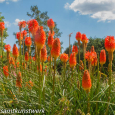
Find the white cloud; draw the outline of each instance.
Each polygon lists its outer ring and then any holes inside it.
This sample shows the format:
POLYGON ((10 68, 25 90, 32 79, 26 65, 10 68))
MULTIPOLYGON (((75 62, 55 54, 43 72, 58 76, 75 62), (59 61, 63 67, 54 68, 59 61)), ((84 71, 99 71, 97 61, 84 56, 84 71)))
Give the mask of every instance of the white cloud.
POLYGON ((21 19, 23 20, 17 19, 16 18, 14 23, 12 24, 17 25, 18 25, 18 22, 23 21, 25 20, 21 19))
POLYGON ((6 2, 6 4, 9 4, 9 2, 6 2))
POLYGON ((5 23, 6 27, 10 27, 11 25, 11 23, 7 21, 5 21, 5 23))
POLYGON ((74 11, 75 12, 79 12, 79 14, 84 15, 88 15, 92 18, 98 19, 98 23, 100 21, 106 21, 106 20, 110 22, 111 20, 115 20, 115 8, 114 10, 115 6, 115 0, 74 0, 71 4, 67 3, 65 4, 64 8, 66 9, 70 9, 74 11))
POLYGON ((4 2, 6 0, 0 0, 0 3, 4 2))
POLYGON ((16 2, 19 0, 12 0, 10 1, 16 2))

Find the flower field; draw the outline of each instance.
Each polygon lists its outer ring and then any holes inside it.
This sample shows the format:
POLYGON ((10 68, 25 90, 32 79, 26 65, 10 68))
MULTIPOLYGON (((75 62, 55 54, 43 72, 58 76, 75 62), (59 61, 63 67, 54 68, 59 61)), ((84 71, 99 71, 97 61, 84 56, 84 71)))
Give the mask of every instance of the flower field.
MULTIPOLYGON (((55 32, 54 30, 55 24, 52 18, 47 20, 47 25, 49 28, 48 39, 46 36, 43 26, 40 26, 36 19, 32 19, 28 21, 20 21, 18 24, 19 28, 19 32, 15 33, 19 44, 14 44, 12 48, 9 44, 8 44, 3 47, 3 34, 5 27, 4 22, 0 22, 1 49, 0 56, 0 100, 0 109, 4 114, 8 112, 7 110, 15 109, 24 111, 21 114, 27 113, 31 114, 62 115, 115 115, 115 84, 114 73, 112 70, 113 53, 115 49, 115 41, 114 36, 107 36, 105 39, 105 49, 101 50, 100 54, 96 53, 94 46, 92 46, 90 51, 87 51, 88 39, 86 34, 81 34, 80 32, 76 32, 75 40, 78 42, 78 46, 74 45, 72 46, 72 53, 69 45, 69 54, 61 53, 61 43, 59 38, 54 38, 55 32), (57 65, 60 60, 63 64, 61 74, 59 74, 57 65), (109 61, 108 69, 104 70, 106 69, 102 66, 106 63, 106 60, 110 60, 109 61), (31 44, 34 43, 34 55, 32 55, 31 44), (83 60, 81 60, 80 53, 81 50, 83 50, 83 60), (43 110, 38 112, 35 111, 31 111, 28 109, 35 110, 43 110), (49 48, 50 53, 46 53, 49 48), (27 32, 25 28, 29 28, 27 32), (105 58, 108 54, 108 59, 105 58)), ((20 115, 19 111, 16 113, 20 115)))

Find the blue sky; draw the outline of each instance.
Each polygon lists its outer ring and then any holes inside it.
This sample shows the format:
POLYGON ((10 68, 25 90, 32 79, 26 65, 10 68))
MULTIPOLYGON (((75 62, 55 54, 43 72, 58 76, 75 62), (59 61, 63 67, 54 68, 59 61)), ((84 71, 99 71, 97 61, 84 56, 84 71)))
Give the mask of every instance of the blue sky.
POLYGON ((42 12, 48 11, 48 16, 54 20, 56 23, 57 21, 57 26, 63 34, 62 35, 60 38, 60 41, 63 41, 63 45, 62 46, 64 47, 63 51, 68 47, 69 41, 69 36, 68 36, 72 31, 73 33, 71 37, 71 44, 73 44, 76 39, 75 38, 76 32, 80 31, 81 33, 85 33, 89 39, 89 37, 95 37, 104 38, 108 35, 112 35, 115 36, 115 9, 114 11, 115 5, 115 0, 95 0, 97 1, 91 0, 0 0, 0 11, 5 18, 5 25, 8 29, 9 38, 8 36, 6 40, 3 41, 7 44, 10 44, 12 47, 16 40, 14 34, 13 36, 13 32, 17 32, 19 31, 19 27, 17 26, 17 22, 20 20, 24 20, 28 21, 30 19, 27 15, 27 12, 31 12, 30 9, 31 6, 36 5, 38 6, 38 9, 42 12))

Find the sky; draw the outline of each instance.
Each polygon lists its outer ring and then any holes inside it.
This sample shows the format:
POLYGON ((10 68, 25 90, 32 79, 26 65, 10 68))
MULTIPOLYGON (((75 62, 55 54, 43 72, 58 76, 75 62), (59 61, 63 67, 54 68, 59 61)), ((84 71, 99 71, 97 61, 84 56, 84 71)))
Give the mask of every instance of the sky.
POLYGON ((7 27, 9 36, 3 41, 7 44, 10 44, 12 47, 16 40, 16 39, 14 35, 12 34, 15 32, 19 32, 18 22, 22 20, 28 21, 29 19, 30 21, 30 17, 27 16, 27 12, 31 13, 30 7, 36 5, 38 6, 38 9, 42 12, 48 11, 48 16, 54 20, 57 24, 57 26, 60 30, 60 32, 62 32, 60 39, 63 43, 62 47, 64 48, 63 51, 68 47, 69 43, 69 34, 72 33, 73 33, 71 36, 71 44, 72 44, 76 41, 75 36, 78 31, 82 32, 80 33, 85 33, 88 38, 93 37, 93 38, 97 37, 100 38, 104 38, 108 35, 110 35, 115 36, 115 0, 0 0, 0 12, 2 12, 2 14, 1 15, 5 17, 4 22, 5 20, 5 27, 7 27))

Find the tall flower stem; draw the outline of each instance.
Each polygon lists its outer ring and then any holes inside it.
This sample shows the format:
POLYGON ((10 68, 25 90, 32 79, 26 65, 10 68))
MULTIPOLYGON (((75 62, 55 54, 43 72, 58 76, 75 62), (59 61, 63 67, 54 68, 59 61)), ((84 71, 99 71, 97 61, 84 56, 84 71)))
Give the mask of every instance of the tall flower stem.
POLYGON ((43 61, 42 63, 42 77, 43 75, 43 61))
POLYGON ((1 31, 1 44, 2 50, 1 48, 2 52, 2 69, 3 67, 3 31, 1 31))
POLYGON ((110 99, 111 89, 111 85, 112 73, 112 64, 113 56, 113 52, 109 52, 109 83, 108 81, 109 86, 109 90, 108 99, 108 103, 105 115, 108 115, 109 105, 110 99))
POLYGON ((86 65, 85 52, 86 52, 85 43, 83 41, 83 48, 84 60, 84 69, 86 69, 86 65))
POLYGON ((25 37, 23 35, 23 61, 24 59, 24 41, 25 37))
POLYGON ((79 65, 80 63, 80 40, 78 40, 79 52, 79 65))
MULTIPOLYGON (((50 68, 49 72, 50 74, 51 75, 51 71, 52 73, 51 69, 52 71, 51 66, 51 47, 50 50, 50 68)), ((50 77, 51 80, 51 76, 50 77)))
POLYGON ((41 107, 41 82, 40 69, 40 49, 38 49, 38 66, 39 70, 38 68, 39 78, 39 110, 41 107))
MULTIPOLYGON (((56 63, 56 58, 54 58, 54 69, 53 82, 53 86, 52 93, 53 91, 52 96, 52 102, 55 102, 54 101, 54 96, 55 84, 55 75, 56 63)), ((52 104, 52 111, 53 109, 53 103, 52 104)))
POLYGON ((66 67, 66 63, 63 63, 64 73, 64 79, 63 77, 64 81, 63 84, 64 82, 64 89, 65 87, 65 79, 66 67))
POLYGON ((87 109, 87 113, 90 113, 90 105, 89 101, 90 99, 89 94, 88 92, 87 99, 88 97, 87 109))

